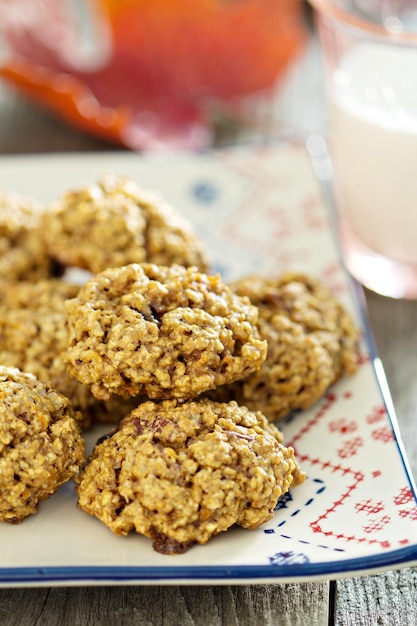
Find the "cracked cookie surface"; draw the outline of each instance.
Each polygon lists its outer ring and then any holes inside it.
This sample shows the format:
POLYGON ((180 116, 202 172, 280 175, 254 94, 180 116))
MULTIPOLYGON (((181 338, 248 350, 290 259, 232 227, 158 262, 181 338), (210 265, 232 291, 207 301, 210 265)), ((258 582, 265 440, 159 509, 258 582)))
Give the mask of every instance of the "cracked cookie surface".
POLYGON ((97 398, 107 399, 113 394, 126 396, 144 394, 152 399, 176 398, 189 399, 219 385, 230 383, 258 369, 266 356, 266 342, 260 339, 257 325, 258 311, 249 301, 234 294, 218 277, 200 273, 195 267, 187 268, 175 265, 168 267, 151 264, 133 264, 107 270, 90 279, 80 290, 77 297, 65 302, 69 333, 69 346, 65 354, 69 373, 83 383, 91 386, 92 392, 97 398))
POLYGON ((215 403, 206 399, 182 403, 175 400, 167 400, 160 403, 149 401, 142 404, 123 420, 117 431, 110 437, 96 446, 86 466, 76 479, 79 507, 99 519, 115 533, 124 535, 133 530, 152 539, 154 550, 164 554, 177 554, 185 552, 195 543, 204 544, 213 536, 237 524, 248 529, 253 529, 271 518, 279 497, 305 478, 295 462, 293 449, 283 446, 281 432, 258 412, 253 412, 232 402, 227 404, 215 403))

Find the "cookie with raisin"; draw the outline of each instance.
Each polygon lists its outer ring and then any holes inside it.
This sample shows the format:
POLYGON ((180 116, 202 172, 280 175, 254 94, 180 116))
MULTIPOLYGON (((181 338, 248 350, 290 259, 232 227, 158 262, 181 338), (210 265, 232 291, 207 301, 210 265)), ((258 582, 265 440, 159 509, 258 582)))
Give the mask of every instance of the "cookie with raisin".
POLYGON ((97 398, 106 400, 113 395, 130 396, 144 395, 151 399, 190 399, 216 386, 234 382, 259 368, 266 356, 267 344, 260 338, 257 326, 258 312, 246 297, 237 296, 219 277, 202 273, 194 267, 187 268, 177 265, 166 267, 153 264, 131 264, 118 268, 112 268, 98 274, 81 287, 76 297, 66 302, 69 344, 64 356, 70 374, 84 384, 89 385, 97 398))
POLYGON ((79 507, 87 513, 97 518, 116 534, 125 535, 133 531, 151 538, 154 550, 163 554, 184 554, 194 543, 205 544, 211 537, 227 530, 235 524, 247 529, 254 529, 271 518, 279 497, 304 480, 304 475, 299 469, 292 449, 282 444, 282 433, 259 412, 251 412, 233 402, 222 404, 202 399, 183 403, 176 400, 167 400, 160 403, 149 401, 142 404, 123 420, 117 431, 96 446, 86 466, 76 479, 79 507))

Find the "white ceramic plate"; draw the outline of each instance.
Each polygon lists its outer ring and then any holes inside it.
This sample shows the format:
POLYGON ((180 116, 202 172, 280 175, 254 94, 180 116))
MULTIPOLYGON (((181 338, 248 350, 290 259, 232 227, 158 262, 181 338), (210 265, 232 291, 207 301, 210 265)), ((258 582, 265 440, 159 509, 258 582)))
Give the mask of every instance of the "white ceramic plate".
MULTIPOLYGON (((273 519, 255 531, 234 528, 210 540, 205 546, 195 546, 184 555, 164 556, 153 551, 150 540, 135 534, 125 537, 114 536, 102 523, 78 510, 72 483, 66 484, 52 498, 41 505, 37 514, 15 526, 0 524, 0 586, 115 584, 196 584, 288 582, 351 576, 417 564, 417 517, 416 494, 403 449, 380 362, 375 356, 360 301, 360 290, 352 289, 342 269, 310 161, 302 145, 282 144, 269 147, 231 149, 202 155, 176 155, 144 157, 129 153, 83 154, 0 158, 0 187, 31 195, 46 203, 68 188, 89 183, 105 172, 131 175, 142 185, 159 191, 194 223, 207 245, 214 267, 227 280, 252 272, 275 274, 290 269, 305 271, 324 280, 357 318, 364 330, 363 357, 358 373, 337 383, 312 409, 292 415, 280 425, 309 478, 279 502, 273 519)), ((91 433, 91 444, 98 433, 91 433)))

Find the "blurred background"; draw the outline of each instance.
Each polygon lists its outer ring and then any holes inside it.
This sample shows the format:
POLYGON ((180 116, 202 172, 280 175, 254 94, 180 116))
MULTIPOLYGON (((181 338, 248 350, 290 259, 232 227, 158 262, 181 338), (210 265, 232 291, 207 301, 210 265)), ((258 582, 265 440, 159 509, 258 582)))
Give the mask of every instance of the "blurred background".
POLYGON ((0 0, 1 47, 0 52, 0 153, 26 152, 72 150, 132 149, 137 150, 188 149, 198 150, 233 142, 323 131, 326 123, 320 74, 320 62, 310 6, 305 0, 156 0, 151 3, 143 0, 15 0, 0 0))

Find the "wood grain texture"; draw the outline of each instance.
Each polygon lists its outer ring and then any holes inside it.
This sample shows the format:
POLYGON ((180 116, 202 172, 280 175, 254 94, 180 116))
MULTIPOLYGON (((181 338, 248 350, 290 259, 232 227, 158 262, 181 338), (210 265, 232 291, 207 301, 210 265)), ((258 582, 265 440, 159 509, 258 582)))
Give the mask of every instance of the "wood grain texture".
POLYGON ((337 589, 335 620, 335 626, 415 626, 417 622, 417 569, 413 568, 394 572, 389 572, 383 575, 363 577, 338 582, 337 589))
POLYGON ((2 626, 99 626, 104 625, 137 626, 325 626, 328 622, 328 583, 292 585, 185 587, 103 587, 0 590, 0 622, 2 626))

